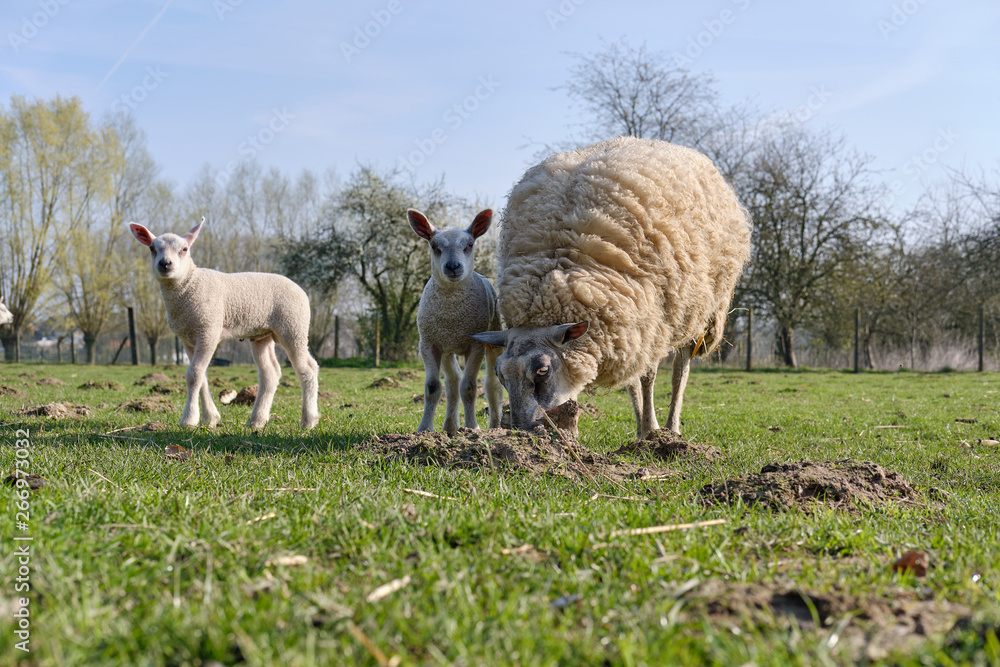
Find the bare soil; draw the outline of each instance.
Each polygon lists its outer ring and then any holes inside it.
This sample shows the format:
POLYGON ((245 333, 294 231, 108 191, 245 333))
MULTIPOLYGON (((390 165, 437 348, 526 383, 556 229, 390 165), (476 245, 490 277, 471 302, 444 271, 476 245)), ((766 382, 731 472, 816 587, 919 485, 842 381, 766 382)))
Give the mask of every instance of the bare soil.
POLYGON ((650 480, 676 475, 678 471, 615 461, 582 447, 570 433, 561 430, 561 436, 539 427, 530 432, 504 429, 490 429, 480 430, 460 428, 453 438, 442 432, 391 434, 374 437, 362 443, 361 447, 392 457, 396 457, 423 465, 433 465, 450 468, 469 468, 524 472, 533 476, 549 475, 560 476, 577 482, 603 478, 618 482, 625 480, 650 480))
POLYGON ((918 493, 905 478, 872 462, 856 462, 850 459, 837 461, 817 462, 769 463, 764 466, 759 474, 752 474, 704 486, 700 491, 706 505, 735 504, 740 501, 747 505, 757 505, 776 510, 784 510, 793 507, 808 510, 818 506, 854 511, 858 505, 878 506, 891 502, 918 505, 923 504, 918 493))
POLYGON ((856 596, 834 590, 826 593, 800 590, 789 584, 738 584, 711 579, 687 595, 689 614, 704 616, 711 623, 725 627, 741 627, 752 631, 764 626, 791 627, 806 632, 820 630, 825 638, 834 627, 840 626, 832 653, 836 656, 849 656, 852 661, 886 659, 894 651, 910 652, 929 637, 941 638, 958 623, 966 622, 972 611, 964 605, 942 600, 922 599, 914 592, 898 589, 893 596, 862 595, 856 596))
POLYGON ((251 385, 240 390, 230 404, 233 405, 247 405, 252 406, 256 400, 258 393, 258 385, 251 385))
POLYGON ((625 454, 638 455, 648 455, 665 462, 671 462, 681 459, 700 459, 708 461, 714 461, 722 458, 723 454, 717 448, 703 444, 686 442, 675 433, 669 430, 659 429, 650 433, 646 440, 637 440, 610 453, 611 457, 625 454))
POLYGON ((27 394, 18 388, 7 385, 0 385, 0 396, 25 397, 27 394))
POLYGON ((153 385, 159 383, 168 383, 172 382, 171 378, 164 373, 160 372, 154 372, 144 376, 135 382, 136 385, 153 385))
POLYGON ((13 411, 11 414, 25 416, 38 416, 56 419, 62 419, 79 417, 88 415, 90 411, 89 407, 85 405, 79 405, 66 402, 58 402, 48 404, 28 407, 18 410, 13 411))
POLYGON ((80 389, 95 389, 121 391, 125 388, 120 384, 112 381, 105 381, 89 380, 79 386, 80 389))
POLYGON ((134 401, 126 402, 118 406, 117 411, 123 411, 144 413, 153 412, 160 412, 175 413, 176 409, 170 400, 163 396, 155 395, 134 401))
MULTIPOLYGON (((37 384, 43 386, 62 386, 66 384, 63 380, 56 378, 50 377, 38 380, 37 384)), ((24 377, 34 377, 34 374, 30 375, 22 373, 21 376, 24 377)))

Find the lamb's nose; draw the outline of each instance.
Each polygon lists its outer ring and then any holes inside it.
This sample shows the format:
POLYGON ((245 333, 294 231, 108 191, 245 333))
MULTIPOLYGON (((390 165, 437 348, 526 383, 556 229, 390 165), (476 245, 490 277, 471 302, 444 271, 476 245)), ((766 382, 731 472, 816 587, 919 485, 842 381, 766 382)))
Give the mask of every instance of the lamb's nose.
POLYGON ((461 268, 461 264, 457 262, 449 262, 445 264, 445 271, 450 274, 454 274, 459 272, 461 268))
POLYGON ((159 262, 159 267, 162 269, 167 269, 171 267, 173 262, 165 259, 161 259, 159 262))

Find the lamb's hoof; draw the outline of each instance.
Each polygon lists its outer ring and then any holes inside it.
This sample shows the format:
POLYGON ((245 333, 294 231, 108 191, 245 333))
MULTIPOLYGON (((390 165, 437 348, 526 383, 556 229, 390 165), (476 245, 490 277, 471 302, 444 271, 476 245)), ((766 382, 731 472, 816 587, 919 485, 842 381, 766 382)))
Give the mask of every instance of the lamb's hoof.
POLYGON ((264 430, 268 422, 265 420, 262 422, 256 422, 249 420, 246 425, 251 431, 258 432, 264 430))
POLYGON ((319 421, 320 417, 318 414, 310 417, 303 416, 300 425, 301 429, 305 430, 309 430, 315 427, 319 421))

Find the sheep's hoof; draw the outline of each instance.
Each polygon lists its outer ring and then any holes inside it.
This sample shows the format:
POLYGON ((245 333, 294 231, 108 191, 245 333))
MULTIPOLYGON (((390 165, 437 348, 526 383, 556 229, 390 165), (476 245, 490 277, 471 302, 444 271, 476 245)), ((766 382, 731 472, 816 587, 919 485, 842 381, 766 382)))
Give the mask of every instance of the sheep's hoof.
POLYGON ((319 415, 315 415, 310 417, 302 417, 301 423, 300 425, 303 430, 309 430, 315 427, 318 423, 320 417, 319 415))

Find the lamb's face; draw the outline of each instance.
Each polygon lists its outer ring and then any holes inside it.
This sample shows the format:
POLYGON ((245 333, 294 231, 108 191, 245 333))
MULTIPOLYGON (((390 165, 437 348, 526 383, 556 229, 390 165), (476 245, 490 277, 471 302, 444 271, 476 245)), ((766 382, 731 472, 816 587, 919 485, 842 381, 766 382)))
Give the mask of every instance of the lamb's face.
POLYGON ((438 231, 421 212, 409 208, 407 212, 408 222, 415 233, 426 240, 430 246, 433 278, 444 283, 457 283, 467 279, 474 271, 474 262, 475 240, 489 229, 492 217, 492 209, 481 210, 467 229, 451 228, 438 231))
POLYGON ((171 280, 178 280, 189 274, 194 267, 190 254, 190 245, 184 237, 168 233, 155 238, 149 247, 154 274, 160 279, 171 280))
POLYGON ((432 272, 436 279, 445 282, 461 282, 473 273, 475 250, 475 237, 464 230, 457 228, 449 228, 438 232, 428 241, 431 252, 432 272))
POLYGON ((167 233, 157 237, 144 227, 134 223, 130 223, 130 231, 137 240, 150 250, 153 273, 161 281, 177 281, 186 278, 195 268, 190 252, 191 247, 196 239, 205 220, 201 222, 183 235, 167 233))
POLYGON ((576 397, 583 388, 575 383, 568 371, 562 354, 569 343, 585 333, 588 327, 587 321, 573 324, 510 329, 500 332, 487 332, 476 334, 474 338, 488 345, 505 347, 504 351, 496 361, 495 371, 501 383, 507 391, 510 399, 511 423, 512 428, 529 430, 543 423, 543 411, 551 410, 576 397))
POLYGON ((6 306, 0 298, 0 325, 9 324, 13 322, 13 314, 8 310, 6 306))

